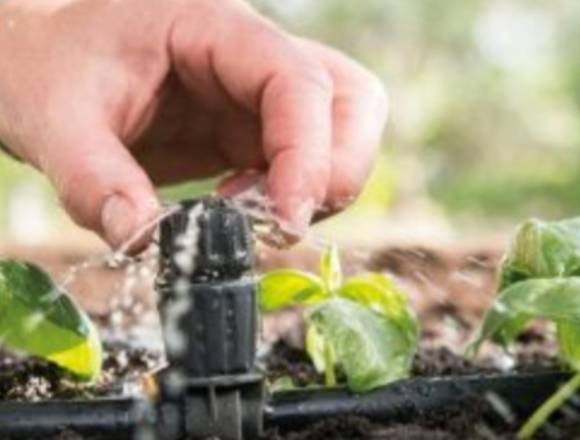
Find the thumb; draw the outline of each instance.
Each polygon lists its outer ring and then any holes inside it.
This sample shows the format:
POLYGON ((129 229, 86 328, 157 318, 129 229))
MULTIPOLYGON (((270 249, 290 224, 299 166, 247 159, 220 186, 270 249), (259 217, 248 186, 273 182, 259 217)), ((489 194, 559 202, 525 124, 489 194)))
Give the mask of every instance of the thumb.
POLYGON ((82 132, 81 136, 71 134, 62 136, 58 145, 53 145, 45 150, 39 165, 53 183, 66 210, 77 223, 96 232, 114 248, 118 248, 129 240, 136 240, 132 249, 143 246, 150 237, 151 231, 143 231, 143 237, 133 237, 143 226, 157 214, 159 206, 153 185, 146 174, 126 148, 115 135, 105 130, 98 131, 93 128, 82 132), (91 133, 90 139, 85 133, 91 133))

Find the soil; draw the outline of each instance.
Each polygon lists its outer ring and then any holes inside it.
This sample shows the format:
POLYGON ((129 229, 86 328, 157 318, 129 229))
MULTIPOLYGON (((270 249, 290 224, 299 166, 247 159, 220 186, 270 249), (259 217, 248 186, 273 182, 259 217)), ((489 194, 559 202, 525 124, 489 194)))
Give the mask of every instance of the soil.
POLYGON ((493 431, 483 423, 477 421, 477 411, 463 412, 451 411, 436 418, 425 418, 422 422, 413 424, 394 424, 390 426, 384 426, 372 423, 363 418, 352 416, 341 419, 331 419, 318 422, 306 430, 299 432, 281 433, 274 431, 269 432, 264 438, 270 440, 404 440, 516 440, 515 434, 499 434, 493 431))
MULTIPOLYGON (((515 440, 518 424, 509 425, 496 419, 489 420, 490 409, 489 403, 482 401, 474 401, 472 405, 447 408, 438 414, 426 415, 419 420, 407 423, 393 424, 377 424, 363 418, 354 416, 322 420, 304 429, 294 432, 281 432, 276 429, 269 430, 261 440, 320 440, 324 439, 347 440, 489 440, 515 440)), ((491 359, 474 362, 467 360, 445 347, 431 347, 427 346, 420 349, 414 361, 412 376, 434 377, 501 373, 501 369, 494 365, 491 359)), ((273 347, 266 364, 271 381, 289 376, 295 385, 300 387, 314 384, 323 385, 323 377, 315 371, 304 351, 298 348, 294 348, 282 341, 273 347)), ((559 369, 558 361, 554 356, 539 349, 531 350, 522 349, 515 359, 515 370, 523 372, 545 372, 559 369)), ((572 413, 552 423, 550 430, 538 434, 537 439, 567 439, 580 438, 580 421, 576 421, 572 413)), ((520 339, 524 346, 545 342, 544 337, 533 329, 525 333, 520 339)))
POLYGON ((6 352, 0 352, 0 400, 12 400, 35 401, 51 399, 80 399, 110 396, 123 394, 125 384, 138 380, 140 376, 156 368, 160 363, 160 355, 148 351, 119 344, 114 345, 105 345, 104 352, 103 374, 97 383, 88 385, 77 383, 71 380, 63 379, 63 372, 57 367, 38 359, 20 358, 6 352))
MULTIPOLYGON (((491 424, 484 415, 488 412, 484 408, 474 405, 467 408, 449 408, 435 416, 427 415, 412 423, 403 423, 387 425, 373 423, 363 418, 354 416, 322 420, 303 430, 283 433, 275 429, 266 433, 262 440, 441 440, 517 440, 517 425, 491 424)), ((562 418, 550 424, 549 429, 540 431, 534 438, 538 440, 567 440, 580 439, 580 422, 573 418, 562 418)))
MULTIPOLYGON (((324 376, 317 372, 304 351, 290 346, 281 340, 274 345, 266 361, 266 369, 269 379, 273 382, 281 378, 290 377, 294 385, 298 387, 304 387, 315 384, 324 385, 324 376)), ((499 372, 497 368, 472 362, 454 353, 446 347, 428 348, 421 349, 415 358, 412 371, 412 376, 424 376, 429 377, 455 375, 463 375, 499 372)), ((337 378, 340 383, 344 377, 340 369, 337 373, 337 378)), ((550 365, 554 362, 550 359, 542 359, 544 365, 550 365)))

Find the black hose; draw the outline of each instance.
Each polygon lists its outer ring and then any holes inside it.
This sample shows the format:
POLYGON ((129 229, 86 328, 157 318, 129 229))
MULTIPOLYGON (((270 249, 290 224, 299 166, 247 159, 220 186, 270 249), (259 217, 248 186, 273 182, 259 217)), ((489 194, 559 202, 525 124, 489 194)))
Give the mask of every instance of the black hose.
POLYGON ((90 400, 27 402, 0 402, 0 439, 4 440, 37 439, 53 439, 68 433, 74 433, 84 439, 131 440, 137 428, 149 416, 148 404, 144 401, 129 399, 97 399, 90 400))
MULTIPOLYGON (((566 373, 555 373, 494 375, 486 376, 452 376, 441 378, 418 378, 402 381, 365 394, 353 394, 344 389, 312 389, 275 392, 264 410, 265 427, 276 427, 283 431, 303 427, 325 418, 334 418, 349 415, 358 415, 377 422, 405 422, 447 410, 455 406, 464 411, 468 405, 479 405, 483 400, 499 420, 509 424, 517 423, 532 412, 570 376, 566 373)), ((137 430, 144 426, 155 426, 165 418, 157 420, 151 408, 151 404, 145 400, 127 399, 98 399, 83 401, 0 402, 0 440, 12 440, 53 439, 64 433, 71 432, 87 439, 97 439, 132 440, 137 430)), ((182 423, 176 420, 168 425, 182 423)), ((169 428, 180 430, 178 425, 169 428)))
POLYGON ((469 405, 485 405, 487 413, 492 418, 510 424, 527 416, 552 394, 556 389, 569 375, 565 373, 556 373, 495 375, 485 376, 452 376, 441 378, 417 378, 396 383, 365 394, 353 394, 344 389, 294 390, 274 393, 265 414, 265 425, 283 430, 299 428, 325 418, 358 415, 377 422, 404 422, 449 410, 454 407, 463 410, 469 405))

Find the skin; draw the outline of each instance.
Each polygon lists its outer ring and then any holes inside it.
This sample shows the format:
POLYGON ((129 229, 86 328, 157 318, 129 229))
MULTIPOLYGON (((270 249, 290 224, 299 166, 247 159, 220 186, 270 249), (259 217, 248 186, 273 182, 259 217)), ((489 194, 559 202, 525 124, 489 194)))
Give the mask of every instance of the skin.
POLYGON ((58 192, 65 207, 76 222, 97 232, 116 248, 160 210, 154 186, 217 175, 226 171, 233 173, 222 184, 221 191, 230 195, 244 189, 263 174, 266 192, 276 212, 294 236, 302 236, 317 211, 334 212, 345 207, 360 191, 375 157, 386 118, 387 104, 382 85, 372 74, 336 50, 288 34, 239 0, 0 0, 0 53, 3 60, 0 70, 0 139, 14 154, 46 174, 58 192))

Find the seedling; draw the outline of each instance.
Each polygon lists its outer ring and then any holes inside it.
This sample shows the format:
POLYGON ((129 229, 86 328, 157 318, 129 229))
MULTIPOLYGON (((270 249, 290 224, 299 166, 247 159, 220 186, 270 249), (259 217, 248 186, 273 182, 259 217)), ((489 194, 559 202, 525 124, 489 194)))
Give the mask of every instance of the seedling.
POLYGON ((61 288, 55 285, 48 274, 38 267, 29 263, 14 261, 0 261, 0 344, 12 350, 44 359, 60 367, 76 379, 84 381, 92 381, 100 375, 102 361, 102 347, 97 331, 90 319, 61 288))
POLYGON ((482 325, 468 351, 468 355, 474 355, 484 340, 489 339, 507 348, 534 318, 540 318, 552 321, 556 328, 561 358, 576 374, 538 409, 524 425, 519 432, 519 437, 523 439, 531 438, 539 427, 580 387, 580 217, 574 219, 549 223, 536 220, 529 220, 520 226, 500 269, 499 278, 499 294, 492 308, 487 312, 482 325))
POLYGON ((406 295, 385 275, 373 273, 352 277, 343 282, 341 266, 336 246, 330 246, 321 256, 320 275, 289 269, 277 270, 263 275, 260 284, 260 306, 263 311, 269 312, 293 305, 307 305, 305 314, 308 325, 305 348, 317 370, 325 375, 325 384, 330 387, 336 385, 335 367, 340 365, 346 375, 348 387, 354 392, 364 392, 397 380, 408 377, 417 348, 419 333, 418 321, 408 303, 406 295))

